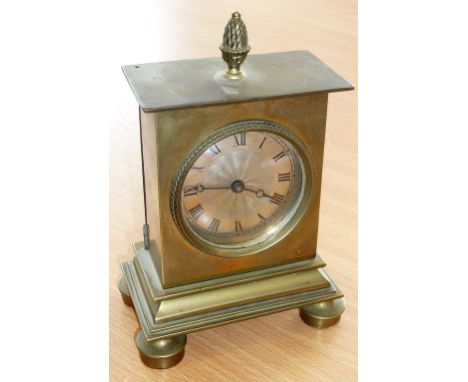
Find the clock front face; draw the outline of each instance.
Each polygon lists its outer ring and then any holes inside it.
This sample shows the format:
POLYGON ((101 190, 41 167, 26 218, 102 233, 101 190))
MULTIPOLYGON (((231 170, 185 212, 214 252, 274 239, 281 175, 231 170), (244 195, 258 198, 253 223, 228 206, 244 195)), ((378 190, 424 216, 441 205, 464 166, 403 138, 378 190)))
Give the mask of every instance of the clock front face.
POLYGON ((294 146, 284 135, 278 135, 277 131, 249 129, 245 128, 236 133, 222 135, 199 148, 186 171, 181 182, 179 201, 183 224, 187 232, 198 241, 204 243, 204 248, 222 248, 234 250, 245 249, 257 245, 278 234, 288 225, 290 230, 293 225, 291 220, 294 216, 303 194, 304 172, 301 158, 294 146))

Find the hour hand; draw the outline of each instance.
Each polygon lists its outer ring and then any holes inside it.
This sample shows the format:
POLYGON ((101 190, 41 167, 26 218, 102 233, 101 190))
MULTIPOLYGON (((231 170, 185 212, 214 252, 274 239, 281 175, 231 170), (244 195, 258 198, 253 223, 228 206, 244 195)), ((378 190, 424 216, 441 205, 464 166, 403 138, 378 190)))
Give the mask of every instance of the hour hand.
POLYGON ((205 190, 215 190, 228 189, 232 188, 230 186, 216 185, 207 185, 197 184, 199 185, 185 187, 184 190, 184 196, 197 195, 195 194, 201 193, 205 190))
POLYGON ((197 186, 200 193, 201 192, 204 190, 212 190, 225 189, 229 189, 232 187, 228 185, 227 186, 221 185, 201 185, 201 184, 197 186))

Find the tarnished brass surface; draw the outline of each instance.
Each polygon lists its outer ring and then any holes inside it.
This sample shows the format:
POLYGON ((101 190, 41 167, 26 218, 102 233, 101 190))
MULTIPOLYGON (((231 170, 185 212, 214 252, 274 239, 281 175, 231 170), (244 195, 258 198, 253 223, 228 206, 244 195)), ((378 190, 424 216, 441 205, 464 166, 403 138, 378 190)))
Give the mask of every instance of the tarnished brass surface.
POLYGON ((271 273, 268 278, 258 279, 246 278, 242 280, 236 280, 237 284, 219 283, 208 289, 198 289, 194 287, 191 294, 184 294, 176 293, 172 295, 166 291, 165 299, 154 301, 148 295, 146 272, 135 260, 122 264, 122 268, 141 327, 147 341, 157 340, 251 318, 275 312, 299 307, 342 297, 341 293, 332 282, 323 268, 307 269, 285 274, 280 272, 276 275, 271 273))
POLYGON ((232 274, 309 259, 315 256, 317 239, 321 180, 328 94, 313 94, 301 97, 293 97, 253 102, 165 111, 154 113, 142 113, 143 157, 145 163, 146 197, 148 212, 149 236, 150 249, 155 267, 159 270, 163 287, 168 288, 232 274), (313 174, 313 185, 306 187, 304 199, 308 202, 301 207, 303 214, 301 219, 294 226, 281 240, 273 240, 269 246, 254 254, 241 257, 222 258, 208 254, 189 243, 172 218, 171 203, 171 185, 187 159, 189 152, 225 126, 235 121, 258 119, 259 115, 264 120, 276 122, 291 130, 304 147, 302 159, 306 168, 313 174))
POLYGON ((240 69, 241 64, 243 63, 250 49, 248 42, 247 30, 239 12, 234 12, 231 18, 224 29, 223 41, 219 49, 222 51, 222 58, 228 65, 228 69, 224 75, 226 79, 235 80, 242 79, 243 75, 240 69))
POLYGON ((148 342, 142 332, 140 330, 135 339, 136 344, 139 351, 140 357, 143 363, 149 367, 161 369, 171 368, 180 362, 183 358, 185 351, 185 345, 187 340, 186 335, 179 335, 174 337, 148 342))
POLYGON ((154 268, 150 252, 144 248, 143 242, 138 242, 133 245, 135 256, 133 262, 144 290, 146 298, 156 302, 176 297, 188 295, 201 292, 243 283, 247 281, 256 281, 271 277, 307 270, 320 268, 326 265, 318 254, 314 258, 285 264, 279 266, 264 268, 257 270, 245 272, 241 274, 235 274, 178 286, 170 288, 163 288, 161 281, 157 272, 154 268))
POLYGON ((208 291, 198 293, 195 299, 193 295, 182 296, 175 299, 169 299, 165 300, 160 303, 158 312, 155 318, 155 322, 164 322, 212 311, 229 308, 238 305, 240 300, 244 304, 285 296, 294 293, 300 293, 312 290, 328 288, 330 285, 327 280, 323 278, 317 270, 311 270, 277 276, 269 279, 258 280, 251 282, 239 284, 208 291))
POLYGON ((124 278, 125 277, 121 277, 118 283, 118 288, 121 294, 122 299, 125 304, 131 307, 133 307, 133 304, 128 287, 128 286, 124 278))
POLYGON ((326 328, 335 324, 339 322, 341 316, 345 309, 345 302, 343 297, 334 300, 326 301, 321 302, 306 306, 301 308, 299 312, 302 319, 307 325, 317 328, 326 328))
MULTIPOLYGON (((226 65, 220 57, 122 66, 123 71, 142 110, 146 112, 201 106, 210 106, 229 103, 246 102, 292 96, 305 95, 313 93, 325 93, 352 90, 353 86, 307 50, 262 54, 250 54, 247 60, 243 63, 242 70, 245 78, 238 80, 229 80, 224 77, 226 65)), ((254 117, 259 118, 261 113, 254 117)))

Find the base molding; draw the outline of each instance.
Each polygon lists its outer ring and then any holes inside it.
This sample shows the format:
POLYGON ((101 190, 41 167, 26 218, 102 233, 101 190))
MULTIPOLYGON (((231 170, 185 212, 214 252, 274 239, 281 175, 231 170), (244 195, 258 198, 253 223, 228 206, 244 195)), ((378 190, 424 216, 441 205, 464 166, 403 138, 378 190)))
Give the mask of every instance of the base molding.
MULTIPOLYGON (((339 299, 343 296, 324 269, 325 263, 317 256, 316 261, 308 266, 295 267, 290 265, 270 268, 267 274, 257 277, 260 272, 249 272, 241 276, 237 275, 232 278, 236 282, 231 282, 228 276, 218 283, 211 281, 208 288, 198 283, 185 285, 181 294, 181 288, 163 289, 158 279, 154 280, 155 274, 154 269, 146 269, 150 263, 143 259, 150 254, 138 243, 134 245, 135 251, 134 259, 121 265, 126 285, 146 342, 151 342, 182 335, 192 332, 290 309, 308 306, 320 306, 316 304, 339 299), (149 279, 159 287, 154 289, 149 279), (151 272, 151 278, 146 274, 151 272)), ((307 307, 301 315, 307 316, 311 308, 307 307)), ((327 321, 331 326, 333 319, 321 321, 327 321)), ((124 286, 119 286, 120 291, 125 290, 124 286)))

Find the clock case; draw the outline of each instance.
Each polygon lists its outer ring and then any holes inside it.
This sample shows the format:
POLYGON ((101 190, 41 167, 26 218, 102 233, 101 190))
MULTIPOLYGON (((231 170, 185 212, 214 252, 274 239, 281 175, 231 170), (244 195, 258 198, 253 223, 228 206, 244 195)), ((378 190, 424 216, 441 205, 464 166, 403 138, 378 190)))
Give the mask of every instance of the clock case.
POLYGON ((139 103, 145 213, 144 240, 133 245, 135 256, 131 261, 122 264, 123 278, 118 285, 125 302, 134 307, 142 329, 139 348, 141 353, 143 344, 211 327, 297 307, 311 306, 317 308, 316 314, 301 309, 301 317, 310 325, 323 326, 336 322, 344 309, 342 294, 324 270, 325 263, 316 252, 319 215, 320 193, 327 110, 328 93, 354 89, 351 85, 308 51, 294 51, 278 53, 250 55, 243 66, 244 78, 240 80, 230 80, 223 77, 225 67, 221 58, 214 58, 123 66, 123 71, 139 103), (235 257, 216 256, 196 247, 187 240, 177 226, 170 210, 171 186, 176 175, 191 151, 225 125, 244 120, 262 120, 276 122, 290 129, 302 142, 308 154, 302 159, 309 160, 313 180, 311 189, 306 190, 309 199, 301 219, 282 239, 254 254, 235 257))

